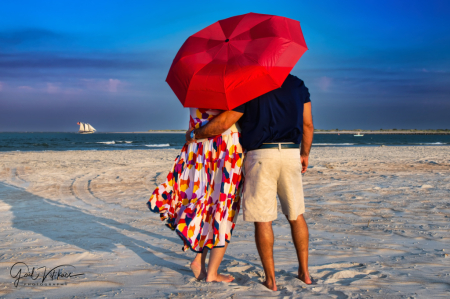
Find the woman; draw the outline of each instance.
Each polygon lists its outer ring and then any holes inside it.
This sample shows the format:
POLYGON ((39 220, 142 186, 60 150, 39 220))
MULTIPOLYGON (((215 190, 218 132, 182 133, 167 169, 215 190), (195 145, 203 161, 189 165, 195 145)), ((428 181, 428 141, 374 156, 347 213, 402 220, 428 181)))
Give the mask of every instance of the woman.
MULTIPOLYGON (((198 253, 191 265, 195 277, 200 280, 206 278, 206 282, 217 281, 231 282, 234 278, 229 275, 223 275, 216 273, 224 255, 238 216, 240 205, 240 191, 242 184, 241 180, 242 176, 241 169, 244 157, 242 148, 239 142, 240 134, 237 125, 233 125, 226 131, 220 135, 184 145, 180 154, 175 160, 174 165, 165 182, 156 188, 147 204, 152 212, 160 213, 161 220, 166 220, 169 227, 177 232, 184 242, 183 250, 190 249, 198 253), (208 250, 211 250, 207 271, 205 262, 208 250)), ((199 128, 221 113, 221 110, 200 109, 190 108, 190 129, 199 128)))

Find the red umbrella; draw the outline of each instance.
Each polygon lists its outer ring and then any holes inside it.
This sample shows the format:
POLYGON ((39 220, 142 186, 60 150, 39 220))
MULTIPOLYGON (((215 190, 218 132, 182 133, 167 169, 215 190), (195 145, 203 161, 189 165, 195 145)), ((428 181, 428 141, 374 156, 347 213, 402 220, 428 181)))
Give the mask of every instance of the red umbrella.
POLYGON ((166 80, 184 107, 191 107, 230 110, 258 96, 280 87, 296 63, 307 49, 299 22, 285 17, 252 13, 248 13, 219 21, 190 36, 181 47, 173 61, 166 80))

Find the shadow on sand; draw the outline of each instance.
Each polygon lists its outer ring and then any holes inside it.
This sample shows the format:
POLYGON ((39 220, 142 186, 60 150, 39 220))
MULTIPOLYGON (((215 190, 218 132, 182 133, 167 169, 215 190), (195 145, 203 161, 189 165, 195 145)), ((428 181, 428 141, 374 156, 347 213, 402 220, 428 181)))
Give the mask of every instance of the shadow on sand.
POLYGON ((0 200, 11 206, 10 210, 13 214, 12 227, 25 231, 31 231, 53 240, 73 245, 90 252, 96 251, 111 252, 117 248, 116 244, 121 244, 134 252, 145 262, 154 266, 166 267, 178 272, 183 275, 187 274, 186 267, 158 257, 152 251, 164 254, 174 258, 190 260, 187 256, 178 254, 174 252, 134 238, 126 235, 132 232, 141 233, 160 240, 164 239, 164 242, 170 241, 176 244, 181 244, 178 236, 168 237, 150 232, 107 218, 92 215, 72 206, 53 201, 30 193, 20 188, 0 183, 0 200))

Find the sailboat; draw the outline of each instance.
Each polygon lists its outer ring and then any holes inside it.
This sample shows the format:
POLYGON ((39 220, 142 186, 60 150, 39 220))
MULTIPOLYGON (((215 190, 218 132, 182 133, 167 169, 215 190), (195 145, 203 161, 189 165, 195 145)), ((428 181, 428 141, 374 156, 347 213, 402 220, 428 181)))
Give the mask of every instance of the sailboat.
POLYGON ((361 134, 361 132, 357 132, 359 133, 358 134, 353 136, 356 137, 361 137, 365 135, 361 134))
POLYGON ((82 134, 91 134, 95 132, 97 130, 90 125, 91 124, 81 122, 77 122, 78 125, 80 125, 79 133, 82 134))

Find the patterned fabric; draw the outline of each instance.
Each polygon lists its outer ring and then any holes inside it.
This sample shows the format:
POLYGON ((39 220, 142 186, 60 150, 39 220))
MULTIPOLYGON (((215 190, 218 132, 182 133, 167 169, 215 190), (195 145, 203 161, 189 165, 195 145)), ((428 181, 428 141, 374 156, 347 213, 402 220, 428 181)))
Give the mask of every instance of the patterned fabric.
MULTIPOLYGON (((204 248, 222 247, 230 240, 240 208, 240 194, 243 183, 241 170, 243 162, 244 154, 239 141, 239 129, 234 125, 221 135, 191 143, 183 147, 164 183, 157 187, 150 198, 147 204, 151 211, 160 213, 161 220, 166 220, 169 227, 177 232, 184 242, 183 250, 191 249, 196 252, 202 252, 204 248)), ((218 110, 197 109, 190 108, 190 128, 198 128, 222 112, 218 110)))

